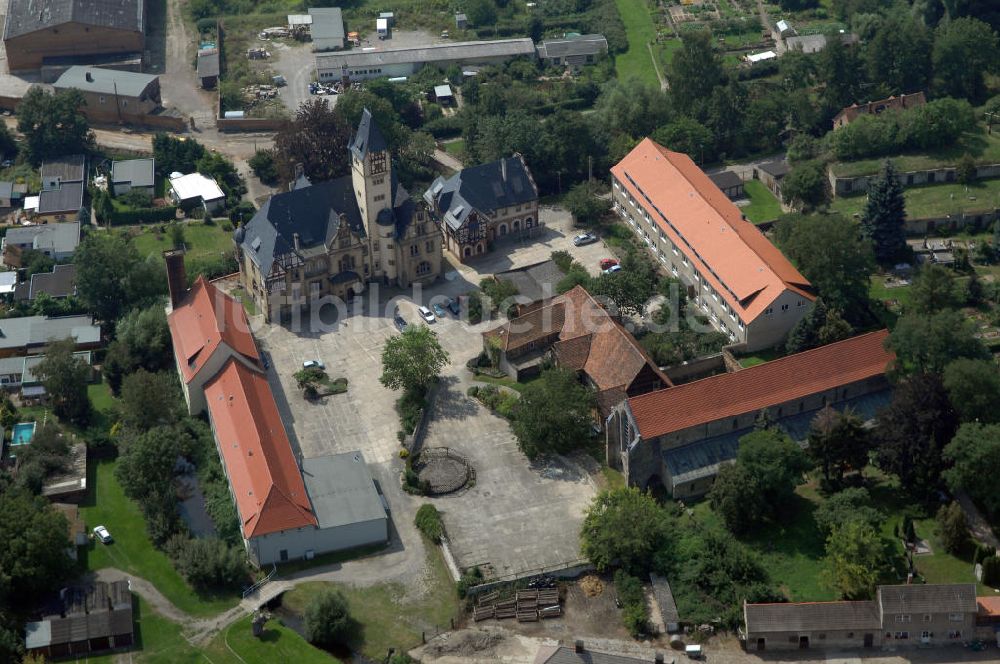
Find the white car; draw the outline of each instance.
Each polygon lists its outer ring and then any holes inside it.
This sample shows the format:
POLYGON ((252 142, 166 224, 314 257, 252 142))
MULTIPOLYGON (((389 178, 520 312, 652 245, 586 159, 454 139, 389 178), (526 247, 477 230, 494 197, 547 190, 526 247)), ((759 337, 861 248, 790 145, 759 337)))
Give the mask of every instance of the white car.
POLYGON ((619 264, 615 264, 603 270, 603 274, 612 274, 621 270, 621 266, 619 264))
POLYGON ((435 314, 431 310, 424 306, 418 307, 418 312, 421 317, 425 321, 429 323, 433 323, 436 319, 435 314))
POLYGON ((94 535, 104 544, 110 544, 113 540, 113 539, 110 533, 104 525, 97 525, 93 530, 94 535))
POLYGON ((305 360, 302 365, 303 369, 309 369, 314 368, 324 370, 325 366, 323 362, 319 360, 305 360))

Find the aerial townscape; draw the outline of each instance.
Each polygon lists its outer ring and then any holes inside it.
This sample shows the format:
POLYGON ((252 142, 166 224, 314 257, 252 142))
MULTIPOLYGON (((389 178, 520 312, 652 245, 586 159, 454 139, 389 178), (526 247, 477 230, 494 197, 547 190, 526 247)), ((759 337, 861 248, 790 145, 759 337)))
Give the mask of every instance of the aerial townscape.
POLYGON ((1000 1, 975 0, 0 0, 0 664, 613 664, 1000 663, 1000 1))

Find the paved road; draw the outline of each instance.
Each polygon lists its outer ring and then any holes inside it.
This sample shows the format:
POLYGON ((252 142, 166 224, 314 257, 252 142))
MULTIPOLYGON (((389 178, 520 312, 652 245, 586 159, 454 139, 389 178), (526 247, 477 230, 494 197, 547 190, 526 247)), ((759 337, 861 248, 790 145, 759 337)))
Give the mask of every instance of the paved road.
POLYGON ((196 130, 214 130, 214 122, 216 93, 201 90, 192 62, 196 48, 195 36, 190 33, 188 25, 183 16, 183 3, 179 0, 168 0, 167 2, 166 71, 160 76, 163 105, 168 108, 176 108, 187 118, 194 118, 196 130))
POLYGON ((434 160, 445 167, 455 171, 461 171, 464 167, 463 163, 452 155, 443 150, 435 149, 433 156, 434 160))

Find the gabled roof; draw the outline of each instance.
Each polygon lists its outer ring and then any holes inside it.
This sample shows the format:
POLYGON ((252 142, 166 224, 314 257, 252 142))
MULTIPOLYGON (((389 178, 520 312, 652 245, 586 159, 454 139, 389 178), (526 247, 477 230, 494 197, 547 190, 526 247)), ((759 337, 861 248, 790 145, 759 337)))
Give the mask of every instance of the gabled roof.
POLYGON ((249 538, 301 527, 318 525, 267 379, 262 373, 249 368, 234 359, 230 359, 219 373, 205 387, 206 400, 216 438, 240 517, 243 536, 249 538))
POLYGON ((77 65, 69 67, 56 81, 53 85, 57 90, 70 88, 93 93, 108 95, 118 95, 126 97, 139 97, 152 84, 159 78, 155 75, 143 73, 77 65))
POLYGON ((798 632, 843 630, 854 631, 874 631, 882 628, 876 603, 872 601, 832 601, 824 602, 744 604, 744 618, 748 635, 771 632, 798 632))
POLYGON ((76 283, 77 273, 75 264, 54 265, 52 272, 37 273, 33 274, 29 282, 18 284, 13 295, 15 300, 33 300, 43 293, 56 298, 67 297, 76 294, 76 283))
POLYGON ((204 364, 220 344, 224 343, 252 363, 257 364, 260 358, 245 311, 240 303, 214 286, 201 275, 178 306, 167 316, 175 354, 185 383, 191 382, 198 374, 204 364))
POLYGON ((612 169, 612 173, 639 205, 649 212, 653 224, 690 260, 705 279, 745 323, 749 324, 765 311, 784 291, 791 290, 808 299, 814 299, 811 285, 766 237, 751 223, 744 219, 739 209, 686 154, 669 151, 647 137, 612 169))
POLYGON ((630 398, 628 403, 643 439, 649 440, 694 426, 749 413, 858 381, 883 375, 894 355, 884 347, 889 331, 883 330, 865 334, 731 373, 722 374, 630 398))
POLYGON ((924 584, 879 586, 877 596, 882 614, 931 613, 975 613, 979 610, 976 595, 976 586, 973 582, 962 584, 924 584))
POLYGON ((482 214, 488 214, 498 209, 528 203, 538 199, 538 191, 530 172, 521 155, 514 156, 485 164, 466 168, 448 178, 438 177, 424 195, 424 199, 451 228, 459 229, 474 210, 482 214))
POLYGON ((324 7, 320 8, 308 8, 308 15, 311 20, 310 34, 314 42, 322 40, 338 40, 342 42, 345 36, 344 25, 341 7, 324 7))
POLYGON ((388 150, 388 143, 371 114, 368 108, 364 108, 358 128, 350 144, 350 150, 356 158, 364 160, 369 152, 382 152, 388 150))
POLYGON ((5 237, 6 245, 31 245, 32 249, 41 251, 46 250, 55 253, 73 253, 78 246, 80 241, 81 225, 79 221, 31 225, 10 228, 5 237))
POLYGON ((56 27, 62 24, 72 22, 93 26, 137 32, 143 32, 143 10, 144 4, 142 0, 46 0, 42 3, 38 0, 10 0, 8 4, 4 39, 9 39, 37 31, 56 27))

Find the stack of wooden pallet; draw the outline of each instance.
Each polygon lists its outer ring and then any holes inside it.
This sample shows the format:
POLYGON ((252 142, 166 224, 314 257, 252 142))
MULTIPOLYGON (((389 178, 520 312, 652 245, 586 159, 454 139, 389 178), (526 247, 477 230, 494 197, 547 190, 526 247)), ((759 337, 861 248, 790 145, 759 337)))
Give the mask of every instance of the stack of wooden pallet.
POLYGON ((561 615, 561 608, 559 598, 559 592, 557 588, 546 588, 537 591, 537 601, 539 609, 539 617, 546 618, 557 617, 561 615))
POLYGON ((517 620, 520 622, 532 622, 538 620, 538 590, 524 590, 516 592, 517 620))
POLYGON ((542 618, 556 617, 562 615, 558 588, 520 590, 516 592, 514 598, 499 600, 499 592, 495 591, 480 596, 473 608, 473 617, 476 622, 492 618, 500 619, 515 618, 520 622, 534 622, 542 618))
POLYGON ((517 613, 516 602, 514 599, 510 599, 495 603, 495 617, 498 619, 511 618, 515 617, 517 613))

